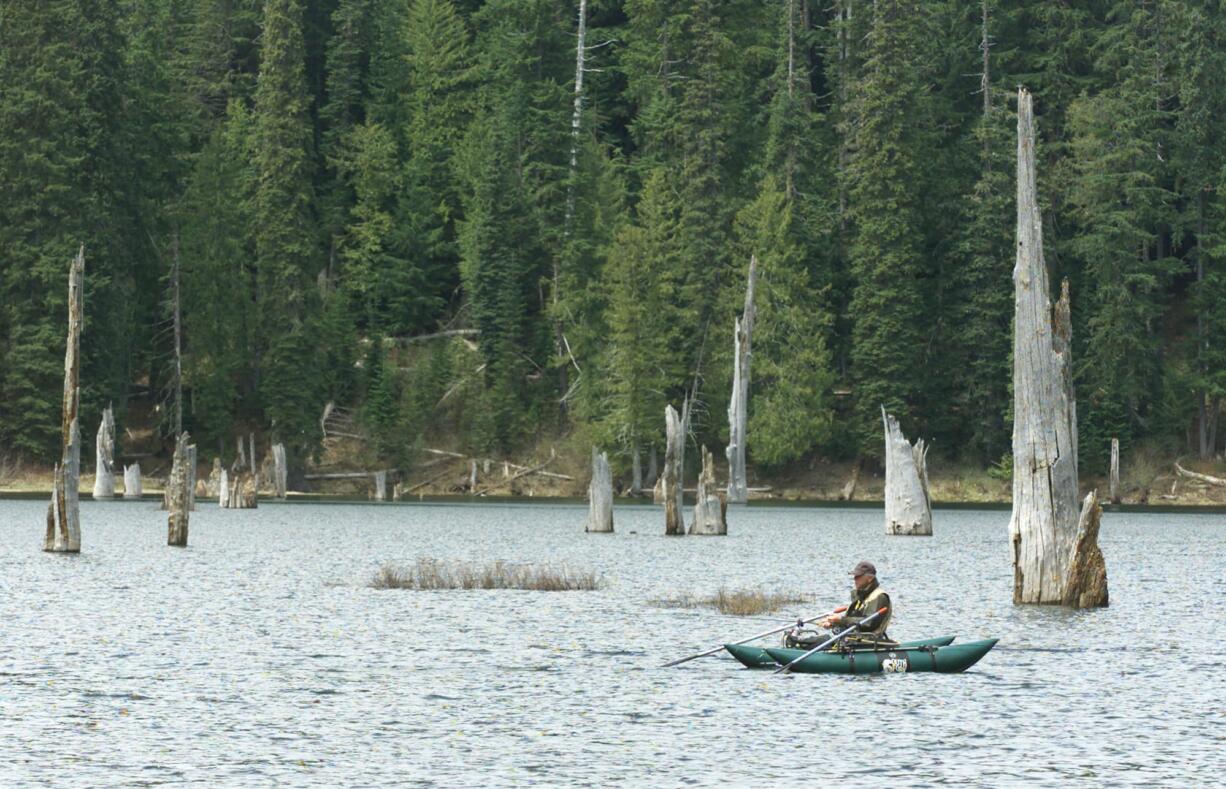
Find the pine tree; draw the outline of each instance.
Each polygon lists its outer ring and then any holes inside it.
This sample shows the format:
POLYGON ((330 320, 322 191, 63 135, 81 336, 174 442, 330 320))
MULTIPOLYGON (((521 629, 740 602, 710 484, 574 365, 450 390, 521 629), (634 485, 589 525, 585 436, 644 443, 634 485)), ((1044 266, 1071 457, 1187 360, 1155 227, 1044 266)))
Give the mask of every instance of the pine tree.
POLYGON ((865 62, 849 111, 849 160, 846 170, 848 198, 847 216, 854 229, 850 252, 855 285, 852 301, 852 357, 857 434, 861 451, 874 457, 881 454, 880 407, 894 414, 909 415, 924 404, 917 402, 924 378, 923 350, 931 329, 924 311, 922 290, 925 273, 922 186, 926 177, 922 166, 931 140, 919 44, 925 19, 923 5, 909 0, 879 0, 875 9, 866 43, 865 62))
POLYGON ((1078 100, 1070 110, 1072 164, 1076 177, 1069 192, 1079 229, 1068 247, 1083 262, 1086 342, 1078 385, 1081 456, 1090 468, 1104 468, 1111 438, 1119 437, 1123 449, 1143 433, 1143 425, 1158 395, 1160 323, 1164 305, 1165 285, 1175 263, 1169 256, 1168 236, 1173 219, 1169 166, 1171 116, 1164 102, 1168 93, 1165 54, 1168 33, 1154 7, 1119 3, 1120 24, 1109 27, 1100 41, 1099 68, 1116 76, 1112 86, 1098 95, 1078 100))
POLYGON ((967 455, 982 464, 997 460, 1008 451, 1010 439, 1006 416, 1009 401, 1010 349, 1013 304, 1011 275, 1014 252, 1014 115, 1008 111, 1004 91, 997 89, 992 78, 992 43, 997 25, 992 2, 983 1, 981 41, 984 56, 981 75, 982 113, 967 142, 977 149, 980 175, 962 207, 962 231, 958 245, 958 263, 952 275, 954 302, 950 323, 953 339, 950 362, 953 415, 959 424, 951 430, 959 437, 955 445, 965 448, 967 455))
POLYGON ((833 376, 828 343, 835 324, 831 292, 834 281, 830 251, 835 210, 822 189, 831 174, 821 174, 817 147, 812 143, 820 123, 810 85, 805 8, 799 0, 782 3, 776 51, 764 168, 756 199, 739 213, 736 225, 740 260, 756 255, 761 269, 756 299, 758 315, 754 333, 751 396, 748 441, 754 461, 776 466, 799 458, 831 438, 833 376))
POLYGON ((50 458, 58 445, 63 371, 67 264, 82 243, 86 248, 85 312, 87 329, 82 339, 82 417, 85 424, 110 392, 122 391, 129 355, 125 326, 135 285, 124 237, 136 229, 131 184, 124 181, 124 162, 130 142, 122 97, 124 77, 116 2, 64 2, 51 5, 22 3, 5 6, 0 31, 0 192, 0 244, 5 260, 0 272, 0 443, 39 458, 50 458))
POLYGON ((270 0, 265 5, 260 74, 255 103, 254 160, 258 180, 253 202, 256 260, 256 302, 258 306, 257 361, 260 394, 266 418, 287 446, 300 451, 313 444, 318 433, 317 414, 321 405, 312 366, 313 340, 308 334, 311 312, 309 285, 318 269, 318 237, 312 202, 312 128, 304 59, 302 5, 296 0, 270 0))
MULTIPOLYGON (((1185 3, 1175 8, 1166 22, 1181 33, 1174 42, 1172 83, 1178 88, 1178 107, 1172 139, 1172 163, 1178 174, 1175 182, 1182 185, 1180 227, 1191 239, 1184 256, 1185 276, 1190 277, 1189 298, 1191 325, 1184 329, 1185 340, 1177 350, 1187 359, 1187 382, 1193 402, 1181 401, 1176 406, 1176 418, 1167 427, 1177 437, 1192 410, 1194 429, 1190 448, 1205 460, 1213 455, 1225 430, 1221 409, 1226 399, 1226 234, 1220 230, 1226 221, 1226 151, 1220 143, 1226 133, 1226 85, 1220 77, 1226 67, 1226 17, 1198 3, 1185 3)), ((1169 365, 1165 371, 1166 382, 1186 377, 1169 365)))
POLYGON ((662 444, 664 406, 669 402, 668 393, 680 378, 675 347, 680 328, 676 321, 677 310, 671 305, 671 281, 660 275, 679 254, 676 238, 677 214, 675 197, 661 168, 648 175, 635 223, 621 227, 611 248, 605 280, 609 301, 605 320, 610 330, 606 361, 608 402, 605 411, 605 431, 628 452, 643 451, 662 444))

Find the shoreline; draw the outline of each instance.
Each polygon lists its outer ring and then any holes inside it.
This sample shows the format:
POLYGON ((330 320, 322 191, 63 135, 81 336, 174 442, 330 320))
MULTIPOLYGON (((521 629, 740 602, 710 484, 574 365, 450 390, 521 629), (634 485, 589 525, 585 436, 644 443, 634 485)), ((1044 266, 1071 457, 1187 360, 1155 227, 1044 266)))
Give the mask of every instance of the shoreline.
MULTIPOLYGON (((568 506, 584 507, 588 504, 586 498, 571 496, 555 496, 499 495, 477 496, 454 494, 438 494, 416 495, 400 501, 377 501, 363 497, 343 494, 291 492, 285 501, 265 496, 260 499, 260 505, 329 504, 359 504, 375 506, 412 505, 470 505, 493 504, 568 506)), ((813 498, 757 498, 743 505, 728 505, 731 511, 744 507, 756 509, 776 508, 799 509, 883 509, 884 500, 867 498, 849 501, 813 498)), ((1103 512, 1150 513, 1226 514, 1226 504, 1164 502, 1160 503, 1140 503, 1102 504, 1103 512)), ((933 511, 1010 511, 1012 504, 1008 501, 933 501, 933 511)), ((0 489, 0 501, 47 501, 52 493, 49 487, 45 490, 29 489, 0 489)), ((161 491, 145 491, 140 498, 128 498, 118 495, 111 499, 94 500, 88 491, 82 491, 80 502, 95 502, 107 504, 157 502, 163 500, 161 491)), ((617 507, 644 508, 656 507, 649 497, 615 497, 614 502, 617 507)), ((198 502, 206 505, 217 506, 210 498, 198 502)), ((693 499, 687 495, 685 504, 692 505, 693 499)))

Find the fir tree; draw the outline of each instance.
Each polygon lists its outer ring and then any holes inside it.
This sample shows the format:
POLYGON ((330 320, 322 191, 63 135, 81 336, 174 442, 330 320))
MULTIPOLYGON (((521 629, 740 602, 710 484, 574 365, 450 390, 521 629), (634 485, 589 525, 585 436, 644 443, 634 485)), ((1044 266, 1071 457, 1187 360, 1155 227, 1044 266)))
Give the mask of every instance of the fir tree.
POLYGON ((255 247, 257 263, 256 300, 258 306, 257 361, 260 394, 266 417, 279 437, 290 447, 300 450, 313 444, 318 431, 319 396, 312 364, 313 339, 308 336, 310 310, 308 285, 318 269, 318 226, 313 215, 311 155, 313 135, 305 70, 301 4, 296 0, 270 0, 265 4, 260 76, 255 102, 254 159, 258 179, 253 204, 255 247))
POLYGON ((873 457, 881 454, 880 407, 899 415, 908 415, 923 404, 917 402, 924 378, 923 353, 933 327, 925 313, 922 292, 925 277, 922 185, 925 179, 923 166, 930 142, 919 39, 923 34, 924 9, 921 4, 904 0, 882 0, 875 5, 865 52, 865 62, 850 109, 850 156, 846 172, 848 199, 847 215, 855 230, 850 250, 855 286, 852 301, 852 360, 859 449, 873 457))

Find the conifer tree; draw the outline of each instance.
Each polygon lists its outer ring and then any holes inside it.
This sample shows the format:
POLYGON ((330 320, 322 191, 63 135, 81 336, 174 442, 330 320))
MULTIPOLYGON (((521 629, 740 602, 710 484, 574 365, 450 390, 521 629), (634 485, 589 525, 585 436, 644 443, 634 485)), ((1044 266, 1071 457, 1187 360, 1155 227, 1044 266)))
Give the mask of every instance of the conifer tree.
POLYGON ((909 415, 921 404, 917 402, 924 376, 923 350, 931 330, 931 319, 925 315, 921 290, 925 276, 922 186, 925 180, 924 163, 930 141, 930 114, 925 100, 924 65, 920 58, 925 12, 923 4, 906 0, 881 0, 873 5, 873 17, 865 45, 865 62, 849 110, 849 159, 846 171, 849 219, 854 232, 850 253, 855 285, 851 304, 854 393, 860 451, 880 456, 880 407, 894 414, 909 415))
POLYGON ((675 261, 679 251, 675 233, 678 220, 674 194, 661 167, 648 175, 634 224, 623 225, 611 246, 605 280, 609 301, 605 320, 610 330, 606 361, 608 402, 605 412, 605 429, 628 453, 643 452, 662 444, 664 406, 669 402, 668 393, 680 377, 675 346, 680 329, 677 319, 678 312, 671 302, 673 281, 660 275, 675 261))
POLYGON ((318 229, 313 212, 312 144, 313 134, 305 73, 302 6, 298 0, 268 0, 264 11, 260 76, 255 100, 254 161, 258 179, 253 202, 254 233, 257 265, 256 302, 259 308, 256 353, 260 394, 266 418, 286 445, 300 450, 313 444, 318 429, 319 395, 312 366, 313 339, 308 335, 312 307, 308 288, 318 270, 318 229))
POLYGON ((1078 100, 1069 111, 1074 179, 1069 194, 1078 228, 1068 247, 1084 265, 1085 345, 1078 391, 1081 456, 1089 468, 1104 468, 1111 438, 1119 438, 1124 449, 1140 434, 1158 393, 1160 323, 1166 281, 1173 268, 1168 241, 1173 218, 1169 168, 1171 114, 1165 102, 1169 91, 1165 50, 1170 32, 1164 28, 1153 4, 1119 3, 1120 23, 1107 29, 1100 42, 1099 68, 1115 77, 1111 86, 1097 95, 1078 100))
POLYGON ((1014 117, 1008 110, 1004 90, 996 90, 993 78, 992 44, 998 25, 993 2, 983 0, 980 44, 983 56, 981 77, 982 113, 966 143, 976 147, 980 175, 963 203, 962 230, 957 249, 958 263, 953 273, 951 330, 953 338, 949 364, 959 446, 966 447, 967 455, 982 464, 995 461, 1008 451, 1010 438, 1006 415, 1009 406, 1010 348, 1013 304, 1011 275, 1014 253, 1014 117))
POLYGON ((58 444, 62 387, 67 263, 82 243, 86 246, 85 316, 88 329, 83 336, 82 395, 84 420, 91 419, 92 406, 111 392, 122 391, 129 350, 123 324, 132 303, 132 259, 125 254, 125 234, 134 231, 133 184, 124 181, 124 158, 135 139, 124 115, 122 50, 116 2, 65 2, 50 5, 24 3, 5 5, 0 23, 0 190, 0 248, 4 257, 0 272, 0 443, 39 458, 49 458, 58 444))
POLYGON ((786 0, 780 10, 764 170, 755 200, 738 214, 736 226, 740 260, 756 255, 761 269, 756 299, 758 316, 754 329, 752 379, 748 443, 753 459, 765 465, 779 465, 798 458, 830 438, 832 423, 831 389, 834 380, 828 344, 833 327, 831 237, 835 208, 821 187, 832 179, 820 173, 819 148, 813 143, 820 120, 810 86, 805 8, 801 0, 786 0))

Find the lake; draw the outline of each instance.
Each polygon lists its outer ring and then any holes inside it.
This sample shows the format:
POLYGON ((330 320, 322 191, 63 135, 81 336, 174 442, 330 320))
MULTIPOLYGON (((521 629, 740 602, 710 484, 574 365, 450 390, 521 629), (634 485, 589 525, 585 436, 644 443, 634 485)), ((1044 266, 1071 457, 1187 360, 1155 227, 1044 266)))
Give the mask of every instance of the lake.
POLYGON ((153 502, 81 502, 82 555, 43 554, 44 502, 0 500, 0 785, 265 785, 320 786, 695 785, 853 781, 870 785, 1208 785, 1226 769, 1226 659, 1217 645, 1226 627, 1226 514, 1105 513, 1101 541, 1108 568, 1111 608, 1084 612, 1013 606, 1007 511, 936 511, 933 538, 886 537, 880 509, 733 507, 727 537, 664 538, 661 508, 618 506, 615 535, 584 534, 585 507, 553 504, 263 504, 255 511, 222 510, 204 502, 192 516, 188 549, 166 547, 166 517, 153 502), (664 670, 660 663, 844 603, 851 587, 847 572, 861 558, 874 562, 897 607, 890 633, 900 640, 955 633, 962 640, 998 636, 1000 645, 962 675, 778 676, 745 669, 724 653, 664 670), (376 590, 368 584, 383 563, 410 564, 417 558, 561 562, 602 574, 603 589, 586 592, 376 590), (814 594, 818 601, 765 618, 730 618, 712 610, 655 608, 652 599, 755 585, 814 594))

